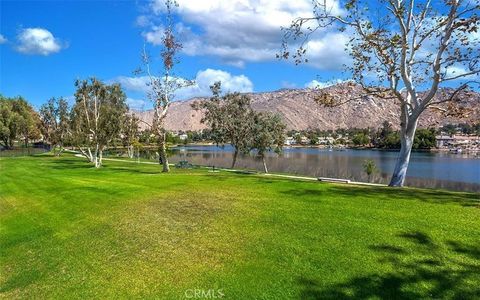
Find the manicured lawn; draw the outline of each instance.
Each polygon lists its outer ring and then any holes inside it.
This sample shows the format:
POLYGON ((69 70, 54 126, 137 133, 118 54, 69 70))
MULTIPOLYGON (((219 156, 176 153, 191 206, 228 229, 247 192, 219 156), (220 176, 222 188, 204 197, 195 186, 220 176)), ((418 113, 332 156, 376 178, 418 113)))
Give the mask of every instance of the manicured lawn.
POLYGON ((230 299, 425 298, 456 298, 471 299, 480 297, 480 210, 479 195, 428 190, 361 187, 295 181, 229 173, 210 173, 204 170, 175 170, 170 174, 162 174, 158 166, 105 161, 105 168, 96 171, 81 159, 69 156, 58 158, 40 156, 23 158, 0 158, 0 296, 4 298, 154 298, 179 299, 193 296, 193 288, 230 299))

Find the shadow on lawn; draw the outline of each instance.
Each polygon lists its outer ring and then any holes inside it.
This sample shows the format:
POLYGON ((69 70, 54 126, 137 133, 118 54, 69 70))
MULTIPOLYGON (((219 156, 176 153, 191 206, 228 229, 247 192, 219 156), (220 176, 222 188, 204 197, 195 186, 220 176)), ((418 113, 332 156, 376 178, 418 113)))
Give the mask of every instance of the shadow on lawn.
POLYGON ((435 204, 446 204, 451 203, 458 204, 462 206, 480 207, 480 201, 479 194, 471 193, 465 193, 442 191, 431 189, 423 189, 405 188, 405 189, 386 187, 379 188, 365 187, 353 188, 346 186, 335 186, 333 192, 336 194, 351 197, 361 195, 372 198, 386 200, 391 200, 395 201, 408 199, 409 200, 418 200, 424 202, 435 204))
MULTIPOLYGON (((90 169, 95 170, 95 168, 92 164, 85 160, 72 159, 66 158, 54 158, 49 161, 52 164, 51 169, 60 170, 85 169, 90 169)), ((162 173, 160 168, 160 166, 158 170, 154 170, 150 171, 143 168, 139 168, 137 164, 132 164, 125 167, 117 166, 111 166, 108 162, 104 162, 103 166, 98 170, 102 170, 104 172, 111 172, 115 173, 117 172, 147 174, 153 175, 162 173)))
POLYGON ((159 170, 150 170, 152 171, 141 169, 143 168, 135 168, 136 165, 135 165, 131 167, 127 167, 111 166, 105 165, 105 171, 110 171, 114 173, 118 172, 131 173, 144 174, 153 175, 158 174, 162 174, 161 166, 159 164, 158 169, 159 170))
POLYGON ((306 189, 292 189, 285 191, 281 192, 283 193, 290 196, 299 197, 311 196, 316 197, 320 197, 319 200, 321 200, 321 198, 325 193, 325 191, 316 189, 308 189, 304 188, 306 189))
POLYGON ((87 169, 92 168, 92 165, 87 162, 86 160, 84 161, 79 160, 74 158, 54 157, 49 157, 48 163, 51 164, 50 168, 56 170, 61 170, 82 169, 87 169))
POLYGON ((397 235, 402 239, 402 246, 392 245, 374 245, 370 247, 379 258, 380 263, 392 266, 393 272, 370 274, 353 278, 346 282, 324 288, 318 281, 302 277, 297 281, 302 288, 301 299, 369 299, 373 298, 388 299, 474 299, 480 296, 480 251, 479 246, 469 245, 456 241, 449 241, 443 244, 436 244, 425 234, 421 232, 408 232, 397 235))
POLYGON ((335 195, 339 197, 354 199, 359 196, 381 200, 390 201, 407 200, 405 201, 414 200, 437 204, 443 204, 452 203, 467 207, 473 207, 480 208, 480 198, 479 194, 471 193, 463 193, 443 191, 423 189, 418 189, 408 188, 402 189, 387 187, 361 187, 349 185, 333 185, 324 190, 312 188, 310 189, 294 189, 283 191, 283 193, 289 195, 297 197, 300 196, 318 196, 320 200, 322 196, 326 193, 335 195))

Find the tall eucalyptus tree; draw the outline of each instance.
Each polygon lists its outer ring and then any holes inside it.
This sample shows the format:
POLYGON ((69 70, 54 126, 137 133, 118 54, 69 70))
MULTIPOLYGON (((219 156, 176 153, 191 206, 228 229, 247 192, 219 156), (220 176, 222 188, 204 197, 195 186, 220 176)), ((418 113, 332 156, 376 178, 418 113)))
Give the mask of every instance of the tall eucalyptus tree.
POLYGON ((115 139, 120 137, 122 126, 122 120, 127 111, 126 97, 119 84, 107 85, 94 78, 86 80, 77 80, 75 84, 77 89, 75 95, 75 103, 72 109, 72 131, 73 139, 82 154, 98 169, 102 164, 103 152, 110 143, 115 139))

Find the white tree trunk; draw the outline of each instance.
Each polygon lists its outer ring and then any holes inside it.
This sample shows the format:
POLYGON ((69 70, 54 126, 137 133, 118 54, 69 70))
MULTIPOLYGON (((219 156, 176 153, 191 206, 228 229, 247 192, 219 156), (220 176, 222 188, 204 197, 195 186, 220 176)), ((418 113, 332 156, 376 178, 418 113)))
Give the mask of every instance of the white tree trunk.
POLYGON ((162 133, 159 140, 160 143, 159 148, 159 157, 161 161, 162 165, 162 172, 168 172, 170 171, 168 159, 166 151, 166 144, 165 137, 165 133, 162 133))
POLYGON ((65 150, 63 146, 63 144, 59 144, 59 149, 56 155, 56 156, 60 156, 63 152, 65 150))
POLYGON ((102 152, 98 144, 97 144, 95 149, 93 161, 95 168, 99 168, 101 165, 101 158, 102 152))
POLYGON ((98 154, 99 152, 98 162, 98 166, 97 168, 102 166, 103 160, 103 148, 104 147, 100 148, 98 154))
POLYGON ((401 130, 400 136, 401 142, 401 147, 400 151, 395 167, 389 186, 396 187, 403 187, 406 176, 410 158, 412 148, 417 124, 415 120, 407 130, 401 130))
POLYGON ((262 160, 265 174, 266 173, 268 173, 268 170, 265 158, 264 154, 262 157, 262 160))
POLYGON ((78 148, 83 156, 91 163, 95 162, 94 161, 92 153, 90 147, 87 148, 87 151, 86 151, 80 147, 78 147, 78 148))

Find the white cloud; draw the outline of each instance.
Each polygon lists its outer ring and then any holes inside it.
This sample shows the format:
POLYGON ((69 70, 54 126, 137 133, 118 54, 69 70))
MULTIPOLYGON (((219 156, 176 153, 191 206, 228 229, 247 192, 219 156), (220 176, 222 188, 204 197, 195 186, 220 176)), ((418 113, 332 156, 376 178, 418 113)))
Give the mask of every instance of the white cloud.
MULTIPOLYGON (((313 15, 311 0, 274 0, 233 0, 229 1, 219 0, 206 0, 198 1, 178 0, 179 6, 177 11, 183 23, 177 25, 177 30, 182 38, 185 53, 192 56, 201 55, 210 55, 218 57, 226 63, 243 68, 245 62, 254 62, 275 60, 275 55, 280 51, 282 35, 280 28, 289 26, 294 18, 301 16, 308 17, 313 15), (190 26, 195 27, 193 31, 190 26)), ((313 36, 310 43, 308 56, 315 67, 322 69, 339 69, 346 60, 347 56, 344 50, 348 38, 346 33, 340 33, 334 34, 327 31, 322 31, 313 36)), ((161 42, 161 27, 150 25, 147 30, 143 33, 148 42, 157 45, 161 42)), ((153 0, 151 5, 152 15, 164 12, 164 0, 153 0)), ((327 0, 328 5, 332 8, 332 13, 339 15, 342 14, 338 0, 327 0)))
POLYGON ((26 54, 32 54, 47 55, 58 52, 65 47, 60 40, 54 37, 52 33, 45 29, 41 28, 28 28, 21 30, 17 37, 18 42, 17 51, 26 54))
POLYGON ((336 79, 335 80, 325 81, 327 82, 322 82, 317 80, 313 80, 305 84, 305 87, 311 89, 321 89, 332 86, 338 84, 348 82, 350 82, 350 80, 336 79))
POLYGON ((220 70, 206 69, 197 73, 195 80, 195 84, 179 91, 176 98, 184 100, 194 97, 203 97, 211 95, 210 86, 219 80, 221 83, 223 92, 253 92, 253 84, 247 76, 243 75, 234 76, 227 72, 220 70))
POLYGON ((3 44, 7 42, 8 41, 1 33, 0 35, 0 44, 3 44))
POLYGON ((150 25, 151 25, 150 18, 148 16, 144 15, 137 16, 135 24, 138 26, 143 27, 150 25))
MULTIPOLYGON (((247 76, 243 75, 233 75, 227 72, 221 70, 207 69, 206 70, 202 70, 197 73, 193 85, 183 88, 177 91, 176 96, 176 100, 186 100, 195 97, 205 97, 211 95, 210 86, 219 80, 222 84, 222 90, 225 92, 253 92, 253 84, 247 76)), ((147 76, 133 77, 120 76, 108 81, 110 83, 114 82, 119 83, 128 91, 137 92, 141 92, 145 94, 150 90, 148 85, 149 79, 147 76)), ((140 104, 139 100, 132 99, 131 103, 136 105, 140 104)), ((144 101, 141 105, 145 105, 144 101)))
POLYGON ((314 39, 308 42, 306 46, 308 50, 306 58, 308 59, 310 64, 320 69, 337 70, 342 69, 344 64, 348 64, 350 58, 345 50, 347 44, 349 40, 349 38, 347 34, 343 32, 338 32, 334 33, 327 33, 320 38, 314 39))
POLYGON ((127 98, 126 101, 127 104, 131 110, 143 111, 144 110, 147 103, 145 100, 139 99, 127 98))
POLYGON ((130 77, 122 76, 120 76, 106 82, 109 84, 114 83, 119 83, 124 88, 129 91, 144 92, 148 91, 148 84, 150 81, 148 76, 130 77))
MULTIPOLYGON (((459 65, 452 65, 444 70, 445 76, 447 78, 451 78, 465 74, 469 73, 470 72, 465 66, 459 65)), ((477 74, 471 74, 464 76, 454 80, 462 81, 460 80, 473 80, 479 78, 480 78, 480 73, 475 73, 477 74)))
POLYGON ((149 31, 142 34, 146 41, 154 45, 160 45, 162 42, 164 32, 164 28, 160 26, 156 26, 152 25, 149 31))

